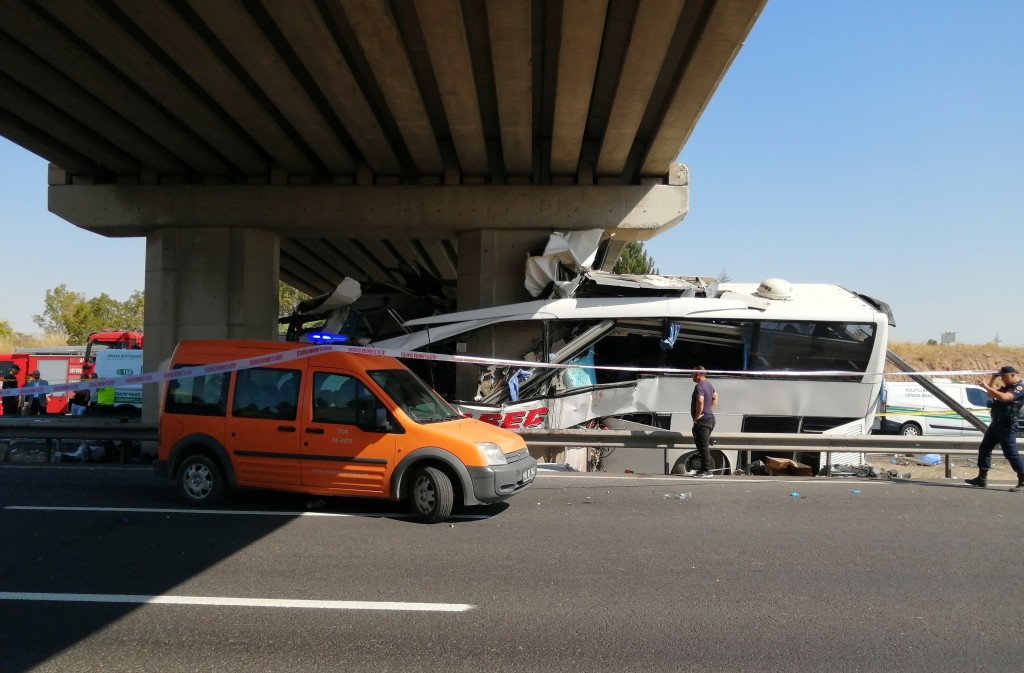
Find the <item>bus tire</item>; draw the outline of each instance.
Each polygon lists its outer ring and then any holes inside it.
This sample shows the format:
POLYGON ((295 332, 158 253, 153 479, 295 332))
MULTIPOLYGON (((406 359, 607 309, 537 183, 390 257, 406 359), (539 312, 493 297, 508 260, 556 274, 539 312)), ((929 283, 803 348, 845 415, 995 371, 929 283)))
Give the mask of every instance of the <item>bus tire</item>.
POLYGON ((435 467, 424 467, 414 473, 410 489, 410 503, 413 513, 418 519, 427 523, 434 523, 442 521, 449 517, 454 505, 454 492, 450 478, 442 470, 435 467))
POLYGON ((923 434, 921 426, 913 422, 905 422, 900 428, 898 434, 902 436, 920 436, 923 434))
MULTIPOLYGON (((695 451, 689 451, 678 458, 670 471, 670 474, 679 475, 685 475, 699 470, 700 458, 699 452, 695 451)), ((712 449, 711 451, 712 469, 724 474, 724 469, 728 469, 728 462, 724 454, 720 451, 712 449)))

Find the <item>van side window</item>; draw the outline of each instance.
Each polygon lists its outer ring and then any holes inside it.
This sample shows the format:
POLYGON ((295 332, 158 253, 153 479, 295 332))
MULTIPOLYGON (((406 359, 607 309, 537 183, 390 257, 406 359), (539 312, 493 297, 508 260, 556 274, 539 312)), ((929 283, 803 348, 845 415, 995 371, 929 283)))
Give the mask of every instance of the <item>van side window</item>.
MULTIPOLYGON (((210 374, 193 378, 172 380, 168 384, 165 405, 165 412, 179 414, 214 416, 224 416, 226 412, 226 403, 228 383, 228 374, 210 374)), ((174 369, 191 367, 197 365, 179 364, 174 369)))
POLYGON ((313 376, 313 422, 358 425, 366 426, 372 424, 376 416, 376 410, 382 406, 372 392, 360 381, 353 377, 341 374, 328 372, 316 372, 313 376))
POLYGON ((240 371, 236 374, 235 387, 232 402, 232 415, 236 417, 282 420, 294 420, 296 416, 300 376, 300 372, 296 370, 258 368, 240 371))

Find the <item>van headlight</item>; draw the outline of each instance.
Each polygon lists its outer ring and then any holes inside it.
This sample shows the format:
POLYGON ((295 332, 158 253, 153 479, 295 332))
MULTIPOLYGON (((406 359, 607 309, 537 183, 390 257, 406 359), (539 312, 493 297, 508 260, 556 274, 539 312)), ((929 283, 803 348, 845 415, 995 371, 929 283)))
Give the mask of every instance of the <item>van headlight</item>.
POLYGON ((476 442, 476 446, 481 452, 487 461, 488 465, 497 465, 508 464, 501 447, 495 443, 489 442, 476 442))

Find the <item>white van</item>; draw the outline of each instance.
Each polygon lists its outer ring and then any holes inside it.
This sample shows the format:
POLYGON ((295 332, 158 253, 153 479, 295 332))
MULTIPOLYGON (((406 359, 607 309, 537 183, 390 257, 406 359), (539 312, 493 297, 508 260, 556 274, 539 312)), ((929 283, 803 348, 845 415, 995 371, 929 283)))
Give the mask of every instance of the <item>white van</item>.
MULTIPOLYGON (((973 425, 916 382, 887 382, 884 386, 884 394, 880 417, 880 428, 883 433, 892 433, 909 436, 934 435, 959 436, 979 432, 973 425)), ((984 389, 977 385, 953 382, 949 380, 935 379, 934 383, 946 394, 987 424, 990 420, 989 399, 984 389)))
MULTIPOLYGON (((112 378, 139 375, 143 373, 143 349, 105 349, 98 352, 94 370, 98 378, 112 378)), ((142 405, 142 384, 122 384, 114 388, 114 395, 111 408, 97 410, 103 412, 115 411, 119 413, 140 413, 142 405)), ((94 392, 94 399, 99 400, 98 395, 94 392)))

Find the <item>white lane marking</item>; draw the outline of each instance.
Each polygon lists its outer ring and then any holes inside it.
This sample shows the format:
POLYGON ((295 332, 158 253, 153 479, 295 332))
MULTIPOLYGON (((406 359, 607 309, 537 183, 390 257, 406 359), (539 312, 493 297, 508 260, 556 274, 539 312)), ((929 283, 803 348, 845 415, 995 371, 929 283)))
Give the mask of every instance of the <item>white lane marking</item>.
POLYGON ((109 594, 78 594, 11 592, 0 592, 0 600, 68 602, 195 605, 314 609, 447 612, 465 612, 476 607, 468 604, 362 601, 318 600, 191 596, 162 595, 158 596, 109 594))
MULTIPOLYGON (((168 514, 208 514, 299 517, 305 516, 314 517, 336 517, 345 518, 356 517, 379 518, 413 518, 413 514, 380 512, 374 513, 342 513, 307 511, 300 511, 290 512, 286 511, 228 510, 193 509, 187 508, 137 508, 115 507, 51 506, 23 506, 11 505, 2 508, 6 510, 93 512, 153 513, 168 514)), ((451 515, 449 519, 480 520, 490 518, 485 515, 464 515, 451 515)))

